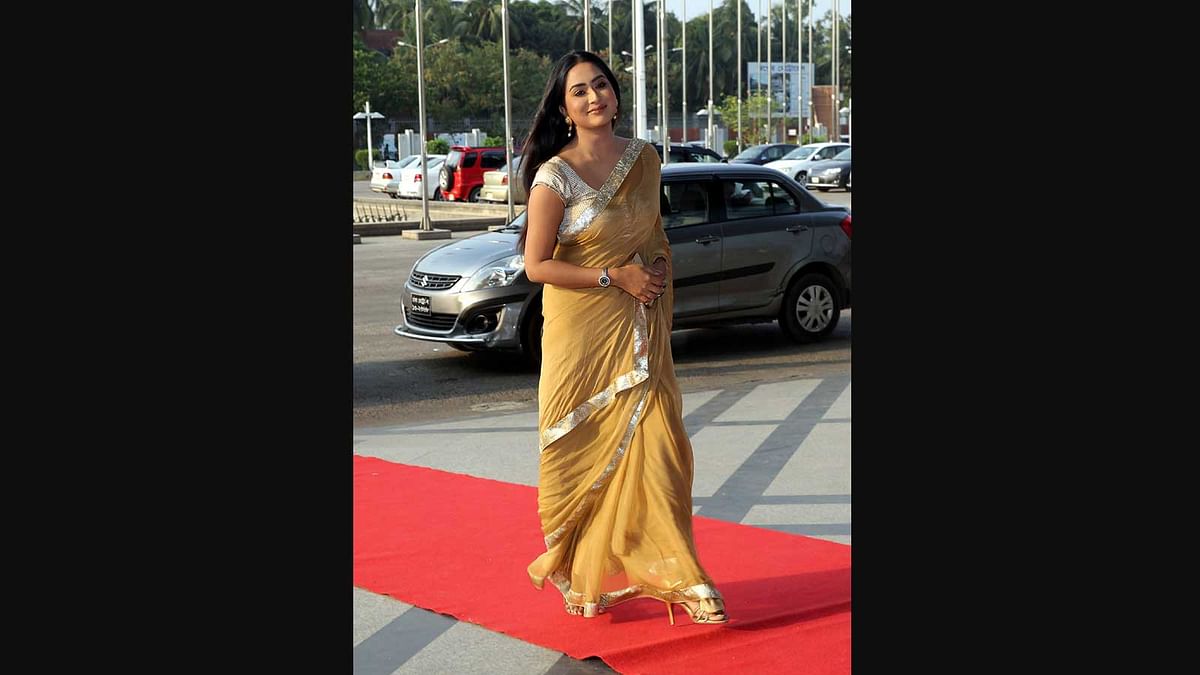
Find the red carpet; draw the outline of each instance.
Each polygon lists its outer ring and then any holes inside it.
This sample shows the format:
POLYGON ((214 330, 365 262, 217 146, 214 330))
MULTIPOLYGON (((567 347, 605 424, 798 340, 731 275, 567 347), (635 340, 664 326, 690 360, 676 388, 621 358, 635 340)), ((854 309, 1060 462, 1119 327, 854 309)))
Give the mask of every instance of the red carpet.
POLYGON ((846 674, 850 672, 850 546, 696 516, 694 532, 700 559, 724 596, 731 619, 726 625, 693 625, 682 610, 676 610, 676 626, 669 625, 664 604, 650 599, 636 599, 589 620, 565 614, 561 595, 549 584, 540 592, 529 583, 525 568, 544 549, 536 511, 536 488, 354 456, 354 585, 579 658, 598 656, 620 673, 767 673, 846 674))

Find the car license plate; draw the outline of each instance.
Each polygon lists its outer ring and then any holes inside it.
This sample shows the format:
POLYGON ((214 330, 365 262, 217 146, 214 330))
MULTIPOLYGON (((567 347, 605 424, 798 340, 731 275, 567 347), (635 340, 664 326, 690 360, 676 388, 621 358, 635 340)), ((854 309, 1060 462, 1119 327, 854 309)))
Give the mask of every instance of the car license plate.
POLYGON ((809 182, 816 183, 821 183, 821 179, 818 177, 812 177, 809 182))
POLYGON ((427 316, 431 314, 430 303, 430 298, 427 296, 417 295, 413 294, 411 301, 411 311, 415 314, 421 314, 427 316))

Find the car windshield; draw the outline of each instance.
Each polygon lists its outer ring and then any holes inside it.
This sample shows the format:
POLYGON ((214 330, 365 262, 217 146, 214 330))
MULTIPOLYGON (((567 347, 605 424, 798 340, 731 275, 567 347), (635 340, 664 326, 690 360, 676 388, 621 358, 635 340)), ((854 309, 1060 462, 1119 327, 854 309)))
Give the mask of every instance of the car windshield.
POLYGON ((839 153, 832 158, 834 160, 851 161, 851 149, 847 147, 847 149, 839 153))
POLYGON ((501 231, 512 232, 518 232, 525 226, 526 212, 522 212, 512 221, 506 225, 504 227, 501 231))
POLYGON ((754 145, 747 148, 744 151, 737 155, 735 159, 753 159, 758 157, 767 146, 765 145, 754 145))
MULTIPOLYGON (((514 173, 519 170, 520 162, 520 156, 514 157, 512 162, 513 168, 514 173)), ((503 172, 508 172, 508 164, 506 164, 497 170, 503 172)))
POLYGON ((803 160, 809 158, 819 147, 815 145, 806 145, 797 148, 789 152, 780 159, 784 160, 803 160))
POLYGON ((462 151, 456 150, 451 150, 446 158, 445 163, 452 169, 457 167, 461 158, 463 155, 462 151))

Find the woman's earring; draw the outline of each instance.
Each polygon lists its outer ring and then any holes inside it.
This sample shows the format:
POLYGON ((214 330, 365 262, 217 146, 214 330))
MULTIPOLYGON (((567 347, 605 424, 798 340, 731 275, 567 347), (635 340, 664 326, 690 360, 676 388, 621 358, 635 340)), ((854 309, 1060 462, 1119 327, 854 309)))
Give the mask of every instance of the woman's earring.
POLYGON ((573 123, 569 116, 566 120, 568 128, 567 135, 568 138, 572 137, 573 123))
POLYGON ((614 122, 618 119, 619 115, 619 106, 614 107, 614 115, 612 119, 614 122))

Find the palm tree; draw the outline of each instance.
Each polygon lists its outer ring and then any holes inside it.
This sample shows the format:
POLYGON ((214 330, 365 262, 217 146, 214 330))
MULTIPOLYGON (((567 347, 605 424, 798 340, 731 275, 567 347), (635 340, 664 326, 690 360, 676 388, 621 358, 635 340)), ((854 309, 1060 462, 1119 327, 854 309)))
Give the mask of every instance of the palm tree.
MULTIPOLYGON (((469 0, 464 6, 460 17, 455 27, 458 34, 472 36, 481 40, 497 42, 502 41, 503 22, 501 3, 497 0, 469 0)), ((517 38, 520 27, 517 22, 509 21, 509 34, 510 40, 517 38)))

